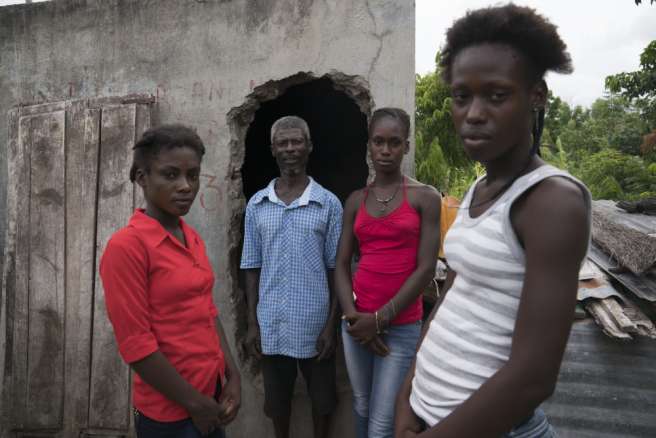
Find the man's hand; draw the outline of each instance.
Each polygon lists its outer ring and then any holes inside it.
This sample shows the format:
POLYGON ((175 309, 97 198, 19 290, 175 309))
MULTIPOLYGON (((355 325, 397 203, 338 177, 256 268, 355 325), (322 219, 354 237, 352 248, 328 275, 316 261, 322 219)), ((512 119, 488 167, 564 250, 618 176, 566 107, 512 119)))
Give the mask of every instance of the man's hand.
POLYGON ((192 403, 187 408, 190 416, 195 427, 200 431, 203 436, 209 434, 220 426, 219 415, 222 409, 218 403, 213 399, 204 395, 199 393, 192 403))
POLYGON ((335 352, 336 346, 336 330, 333 324, 329 323, 324 328, 318 338, 316 344, 316 348, 318 352, 317 361, 320 361, 332 357, 335 352))
POLYGON ((223 426, 228 424, 234 420, 239 410, 241 403, 241 384, 239 375, 234 375, 229 377, 221 391, 218 401, 221 411, 219 417, 220 424, 223 426))
POLYGON ((357 341, 361 344, 366 344, 372 341, 377 335, 377 331, 375 315, 371 313, 354 312, 343 316, 347 323, 347 332, 357 341))
POLYGON ((244 345, 249 355, 253 356, 259 360, 262 356, 261 347, 261 339, 259 325, 256 321, 249 323, 248 330, 244 341, 244 345))

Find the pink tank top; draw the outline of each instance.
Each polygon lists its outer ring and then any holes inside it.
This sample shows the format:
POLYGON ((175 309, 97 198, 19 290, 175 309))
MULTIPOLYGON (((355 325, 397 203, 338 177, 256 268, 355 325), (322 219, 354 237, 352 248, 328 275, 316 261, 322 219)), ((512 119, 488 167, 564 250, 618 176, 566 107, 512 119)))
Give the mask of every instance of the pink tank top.
MULTIPOLYGON (((365 204, 369 191, 365 188, 365 195, 356 215, 354 226, 354 234, 358 240, 361 257, 353 279, 353 287, 356 298, 356 310, 363 312, 375 312, 395 296, 403 284, 416 268, 417 251, 419 243, 421 219, 420 214, 407 202, 405 176, 403 182, 403 201, 395 210, 385 216, 378 218, 372 216, 367 212, 365 204)), ((403 310, 397 308, 398 316, 392 321, 393 325, 412 323, 421 319, 423 308, 421 294, 417 299, 403 310)))

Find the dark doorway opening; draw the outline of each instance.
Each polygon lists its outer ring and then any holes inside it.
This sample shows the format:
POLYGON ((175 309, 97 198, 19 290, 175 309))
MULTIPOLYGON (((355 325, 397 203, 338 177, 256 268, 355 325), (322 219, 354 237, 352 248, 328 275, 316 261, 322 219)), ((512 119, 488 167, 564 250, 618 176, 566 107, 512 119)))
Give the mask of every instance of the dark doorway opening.
POLYGON ((279 175, 277 167, 270 150, 270 129, 275 120, 286 115, 295 115, 301 117, 308 123, 314 147, 309 159, 308 174, 326 188, 334 193, 343 202, 352 191, 365 185, 368 174, 368 167, 366 162, 367 118, 353 100, 343 92, 336 90, 330 78, 322 78, 289 87, 279 98, 262 103, 248 129, 245 142, 245 158, 241 172, 243 179, 243 190, 247 200, 257 191, 265 187, 271 180, 279 175))

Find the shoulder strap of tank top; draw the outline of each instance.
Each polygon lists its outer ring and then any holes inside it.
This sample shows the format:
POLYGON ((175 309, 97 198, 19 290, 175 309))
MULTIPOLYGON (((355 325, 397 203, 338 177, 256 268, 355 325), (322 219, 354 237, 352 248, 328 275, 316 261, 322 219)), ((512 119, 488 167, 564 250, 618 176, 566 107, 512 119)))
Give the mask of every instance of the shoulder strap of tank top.
POLYGON ((510 218, 510 211, 514 202, 529 189, 545 179, 556 176, 567 178, 575 183, 582 191, 588 211, 590 211, 591 199, 590 193, 586 186, 580 181, 567 172, 550 165, 545 165, 519 178, 507 193, 506 203, 503 208, 502 219, 502 225, 505 231, 504 235, 508 236, 513 254, 522 260, 524 256, 523 251, 515 235, 510 218))
POLYGON ((363 207, 364 207, 367 199, 370 185, 368 183, 364 188, 364 195, 361 202, 360 206, 363 207))
POLYGON ((523 176, 519 179, 509 188, 507 198, 512 202, 533 186, 545 179, 554 176, 562 176, 574 181, 580 186, 585 187, 582 183, 568 173, 549 164, 542 166, 523 176))

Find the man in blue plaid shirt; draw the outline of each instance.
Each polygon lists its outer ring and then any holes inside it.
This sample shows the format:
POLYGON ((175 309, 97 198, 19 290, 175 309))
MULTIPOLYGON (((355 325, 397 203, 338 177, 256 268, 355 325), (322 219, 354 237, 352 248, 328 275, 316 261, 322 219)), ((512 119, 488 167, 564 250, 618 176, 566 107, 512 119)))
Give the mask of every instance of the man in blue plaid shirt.
POLYGON ((265 392, 264 412, 273 421, 276 438, 288 438, 292 397, 298 367, 304 376, 312 405, 315 438, 327 437, 330 415, 336 406, 335 361, 337 302, 333 290, 333 275, 337 245, 341 230, 342 206, 338 198, 307 175, 306 168, 312 145, 307 123, 299 117, 287 116, 276 121, 271 128, 271 150, 280 170, 280 176, 250 198, 246 210, 244 244, 240 268, 245 270, 246 290, 249 311, 248 328, 245 344, 250 353, 261 360, 265 392))

